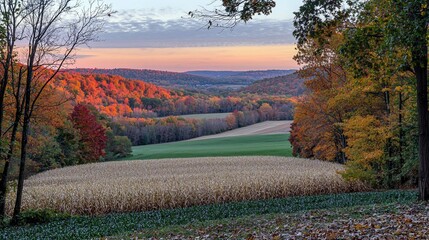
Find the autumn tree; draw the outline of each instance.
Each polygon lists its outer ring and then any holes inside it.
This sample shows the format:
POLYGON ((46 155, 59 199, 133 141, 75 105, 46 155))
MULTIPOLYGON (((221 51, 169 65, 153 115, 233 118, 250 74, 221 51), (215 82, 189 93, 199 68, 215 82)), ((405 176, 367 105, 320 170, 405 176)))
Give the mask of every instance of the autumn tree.
POLYGON ((349 158, 347 176, 369 176, 373 179, 378 179, 377 185, 384 183, 390 187, 397 177, 393 174, 402 175, 401 169, 405 169, 404 149, 410 149, 404 141, 408 137, 404 130, 405 122, 405 116, 411 116, 409 108, 413 108, 413 95, 411 90, 417 88, 417 104, 420 134, 420 182, 420 191, 421 199, 427 199, 425 183, 427 168, 424 150, 427 139, 423 141, 427 133, 427 88, 425 72, 427 71, 427 54, 426 45, 427 17, 425 1, 395 1, 391 0, 358 2, 348 1, 325 1, 305 1, 297 15, 295 22, 296 29, 295 34, 298 39, 298 48, 303 59, 308 59, 315 54, 325 51, 325 46, 319 51, 301 51, 314 43, 314 39, 318 39, 316 43, 324 45, 330 38, 320 38, 320 36, 333 36, 339 33, 343 38, 342 43, 336 48, 335 55, 339 57, 340 65, 345 70, 347 78, 343 93, 337 90, 334 95, 328 97, 329 102, 333 103, 337 99, 344 99, 354 103, 353 94, 359 93, 363 96, 358 105, 352 108, 344 118, 341 125, 347 139, 347 145, 343 150, 349 158), (380 136, 379 131, 383 132, 385 138, 376 140, 383 145, 376 151, 372 148, 370 139, 380 136), (418 84, 413 86, 407 81, 413 73, 418 84), (337 27, 332 31, 333 25, 337 27), (360 124, 362 129, 357 128, 360 124))
POLYGON ((19 29, 22 28, 23 20, 22 15, 23 11, 20 7, 21 1, 15 0, 2 1, 0 5, 0 12, 2 24, 0 24, 1 28, 1 73, 2 75, 0 89, 0 156, 3 163, 3 169, 0 182, 0 218, 5 217, 5 210, 8 176, 11 165, 11 161, 15 148, 17 134, 20 121, 22 117, 22 86, 24 75, 23 67, 19 67, 19 70, 16 70, 14 62, 15 47, 17 39, 21 37, 19 29), (8 103, 14 107, 15 117, 12 117, 13 124, 9 127, 5 120, 7 91, 13 92, 11 97, 15 100, 14 104, 8 103), (7 135, 4 128, 8 128, 11 132, 7 135), (13 87, 11 89, 10 82, 13 87))
POLYGON ((391 133, 388 128, 382 122, 372 115, 364 116, 356 116, 349 119, 345 125, 345 134, 348 139, 348 146, 344 150, 350 160, 347 166, 347 170, 342 174, 345 178, 350 180, 357 179, 362 180, 375 186, 379 186, 385 177, 383 174, 389 155, 385 154, 385 148, 390 138, 391 133))
MULTIPOLYGON (((13 217, 15 221, 20 212, 21 207, 28 138, 30 130, 30 123, 36 108, 40 106, 39 100, 62 67, 66 64, 71 63, 76 47, 87 44, 94 40, 103 27, 103 18, 110 14, 110 7, 97 0, 91 0, 83 6, 80 1, 72 0, 6 0, 1 3, 0 9, 6 33, 5 51, 6 57, 3 63, 4 75, 1 85, 7 85, 7 80, 15 81, 19 87, 15 93, 16 99, 16 117, 13 121, 12 127, 22 120, 20 152, 20 171, 18 180, 17 195, 13 217), (17 47, 16 40, 26 47, 22 48, 17 47), (20 70, 12 70, 13 65, 20 70)), ((4 201, 6 193, 3 188, 6 184, 8 171, 3 171, 2 175, 1 194, 0 199, 4 201)), ((0 215, 4 217, 4 210, 0 215)))
POLYGON ((71 120, 75 129, 79 130, 80 139, 79 148, 80 154, 79 159, 79 163, 86 163, 95 162, 99 161, 101 157, 105 155, 105 150, 107 141, 106 130, 97 120, 96 116, 90 112, 90 111, 85 105, 79 104, 75 106, 73 111, 71 115, 71 120))

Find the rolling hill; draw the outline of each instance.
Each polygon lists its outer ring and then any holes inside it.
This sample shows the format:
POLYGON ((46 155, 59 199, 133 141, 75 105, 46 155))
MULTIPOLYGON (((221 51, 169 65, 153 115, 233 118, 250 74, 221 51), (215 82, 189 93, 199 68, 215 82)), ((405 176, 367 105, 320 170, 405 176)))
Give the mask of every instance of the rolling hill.
POLYGON ((223 84, 222 80, 183 73, 172 72, 164 71, 150 70, 128 69, 92 69, 81 68, 77 69, 71 69, 67 71, 86 74, 98 74, 115 75, 130 79, 142 80, 146 82, 155 84, 159 86, 167 87, 172 88, 194 88, 212 86, 223 84))
POLYGON ((305 89, 304 82, 305 80, 299 77, 297 73, 293 73, 285 76, 281 76, 273 78, 269 78, 257 81, 250 85, 239 90, 238 93, 246 93, 268 95, 281 95, 294 96, 298 96, 304 93, 305 89))
POLYGON ((294 72, 296 70, 262 70, 258 71, 190 71, 185 73, 189 74, 203 77, 207 77, 217 79, 221 79, 233 85, 247 85, 251 84, 256 81, 268 78, 278 77, 281 76, 288 75, 294 72))
POLYGON ((193 71, 182 73, 165 71, 137 69, 125 69, 121 68, 113 69, 100 69, 78 68, 76 69, 69 69, 68 72, 74 72, 84 74, 98 74, 115 75, 130 79, 142 80, 146 82, 155 84, 159 86, 171 88, 181 88, 193 90, 198 89, 198 90, 211 88, 220 89, 230 88, 235 89, 245 86, 247 86, 258 80, 286 75, 295 71, 293 70, 277 70, 255 71, 193 71))

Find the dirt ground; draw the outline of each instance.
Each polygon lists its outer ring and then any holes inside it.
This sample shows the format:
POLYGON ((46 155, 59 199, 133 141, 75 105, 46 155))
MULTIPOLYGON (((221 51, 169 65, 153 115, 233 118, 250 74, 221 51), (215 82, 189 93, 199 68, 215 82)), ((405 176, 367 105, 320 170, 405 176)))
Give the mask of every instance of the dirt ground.
POLYGON ((268 121, 249 126, 232 130, 230 131, 214 135, 205 136, 197 138, 190 140, 191 141, 208 139, 228 137, 243 136, 254 135, 258 135, 281 134, 286 134, 290 132, 291 128, 292 121, 268 121))

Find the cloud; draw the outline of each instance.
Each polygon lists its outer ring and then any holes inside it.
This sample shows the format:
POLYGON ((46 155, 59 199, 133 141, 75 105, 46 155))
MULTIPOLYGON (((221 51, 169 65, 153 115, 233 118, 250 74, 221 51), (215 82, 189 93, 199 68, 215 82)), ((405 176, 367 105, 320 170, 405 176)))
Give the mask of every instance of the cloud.
MULTIPOLYGON (((208 30, 204 26, 203 22, 180 16, 169 8, 158 10, 140 10, 122 11, 111 17, 105 27, 105 32, 100 37, 102 41, 92 44, 91 47, 104 48, 163 48, 186 47, 234 46, 259 45, 293 44, 295 41, 292 35, 293 25, 290 21, 272 20, 258 20, 252 21, 246 24, 241 24, 232 30, 215 28, 208 30)), ((182 16, 187 15, 184 12, 182 16)))

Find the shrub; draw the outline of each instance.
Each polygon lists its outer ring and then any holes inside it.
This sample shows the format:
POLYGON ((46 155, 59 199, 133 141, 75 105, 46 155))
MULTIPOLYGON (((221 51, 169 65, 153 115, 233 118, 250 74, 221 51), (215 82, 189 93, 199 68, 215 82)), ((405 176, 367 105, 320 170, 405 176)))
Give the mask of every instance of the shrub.
POLYGON ((17 225, 31 225, 47 223, 54 221, 65 219, 71 217, 71 215, 57 212, 55 210, 49 209, 31 209, 23 211, 18 217, 17 220, 12 224, 17 225))

